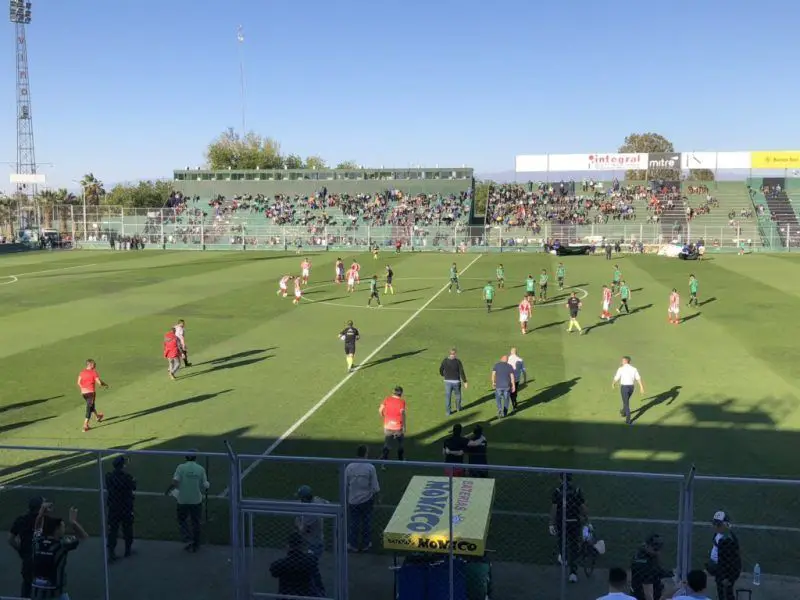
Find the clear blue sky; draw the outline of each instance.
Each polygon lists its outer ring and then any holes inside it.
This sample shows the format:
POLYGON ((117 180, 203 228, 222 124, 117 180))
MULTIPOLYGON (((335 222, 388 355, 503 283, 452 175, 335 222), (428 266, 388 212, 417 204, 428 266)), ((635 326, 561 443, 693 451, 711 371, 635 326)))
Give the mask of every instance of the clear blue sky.
MULTIPOLYGON (((512 170, 515 154, 613 151, 630 131, 654 130, 671 138, 679 150, 797 149, 800 144, 800 121, 797 117, 800 2, 785 0, 723 0, 632 2, 505 0, 356 0, 289 2, 270 0, 33 0, 33 22, 28 31, 32 98, 38 160, 55 166, 42 168, 51 185, 68 185, 89 170, 106 182, 170 176, 172 168, 201 165, 206 144, 226 127, 241 127, 237 27, 242 23, 246 39, 242 48, 247 80, 247 128, 277 138, 285 152, 321 155, 332 163, 349 158, 370 166, 469 165, 484 173, 512 170)), ((13 25, 6 22, 0 107, 3 161, 16 160, 13 25)))

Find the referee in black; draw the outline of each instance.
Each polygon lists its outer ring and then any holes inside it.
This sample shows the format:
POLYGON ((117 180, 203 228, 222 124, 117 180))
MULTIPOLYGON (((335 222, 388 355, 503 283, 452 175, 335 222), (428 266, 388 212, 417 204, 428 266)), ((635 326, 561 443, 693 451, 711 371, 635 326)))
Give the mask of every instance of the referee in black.
POLYGON ((347 370, 352 373, 354 370, 354 359, 356 351, 356 343, 360 338, 359 330, 355 328, 352 320, 347 322, 345 329, 340 332, 339 337, 344 343, 344 349, 346 356, 347 370))
POLYGON ((621 365, 616 372, 612 382, 612 390, 618 383, 620 387, 622 404, 620 412, 620 416, 625 418, 627 425, 632 425, 630 405, 630 400, 634 392, 635 386, 638 383, 641 394, 644 394, 644 387, 643 382, 638 370, 632 365, 630 356, 622 356, 621 365))

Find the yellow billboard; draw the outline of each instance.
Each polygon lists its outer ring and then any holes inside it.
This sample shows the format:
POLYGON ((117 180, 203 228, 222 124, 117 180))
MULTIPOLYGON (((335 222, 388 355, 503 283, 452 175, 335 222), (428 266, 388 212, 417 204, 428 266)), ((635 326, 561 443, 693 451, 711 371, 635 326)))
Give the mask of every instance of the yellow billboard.
POLYGON ((793 169, 800 168, 800 150, 795 151, 755 151, 751 152, 751 168, 756 169, 793 169))
POLYGON ((385 549, 449 554, 451 545, 455 555, 484 556, 494 496, 494 479, 453 478, 453 498, 450 500, 450 483, 447 477, 432 477, 416 476, 413 477, 383 534, 383 544, 385 549), (453 541, 450 540, 450 514, 452 514, 453 541))

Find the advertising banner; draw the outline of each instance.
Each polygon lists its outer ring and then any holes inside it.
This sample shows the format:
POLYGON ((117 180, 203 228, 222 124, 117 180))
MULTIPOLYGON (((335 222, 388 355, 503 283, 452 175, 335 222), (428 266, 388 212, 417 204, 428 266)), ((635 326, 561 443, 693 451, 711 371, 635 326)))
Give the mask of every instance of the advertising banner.
POLYGON ((751 152, 717 152, 717 169, 751 169, 751 152))
POLYGON ((685 152, 681 154, 681 166, 683 170, 704 169, 712 170, 712 171, 717 169, 717 152, 685 152))
POLYGON ((670 153, 649 153, 647 167, 649 171, 675 171, 681 169, 682 160, 681 153, 674 152, 670 153))
POLYGON ((795 169, 800 168, 800 150, 796 151, 755 151, 751 152, 751 163, 750 168, 757 169, 795 169))
POLYGON ((588 159, 586 167, 589 170, 617 171, 632 170, 647 170, 648 153, 627 153, 621 154, 599 153, 588 155, 588 159))
POLYGON ((450 483, 447 477, 414 476, 408 486, 389 523, 383 533, 383 545, 385 549, 448 554, 452 545, 454 555, 484 556, 489 529, 495 482, 491 479, 453 478, 453 498, 450 497, 450 483), (452 530, 454 539, 450 540, 450 506, 452 502, 452 530))
POLYGON ((548 155, 519 155, 515 157, 515 171, 519 173, 534 172, 548 172, 548 155))
POLYGON ((586 171, 589 158, 589 154, 552 154, 548 156, 550 173, 551 172, 586 171))

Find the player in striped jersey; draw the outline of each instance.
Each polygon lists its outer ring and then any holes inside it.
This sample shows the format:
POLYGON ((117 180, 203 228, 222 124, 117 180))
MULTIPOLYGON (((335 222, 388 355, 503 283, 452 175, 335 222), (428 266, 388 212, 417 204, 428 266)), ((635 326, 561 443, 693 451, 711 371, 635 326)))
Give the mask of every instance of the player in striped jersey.
POLYGON ((612 298, 612 289, 605 285, 604 284, 602 292, 602 313, 600 318, 606 320, 612 320, 611 310, 612 298))
POLYGON ((301 263, 302 284, 307 285, 308 283, 310 274, 311 266, 311 261, 306 257, 301 263))
POLYGON ((288 293, 288 283, 292 277, 291 275, 284 275, 279 282, 279 289, 276 294, 285 298, 288 293))
POLYGON ((680 323, 680 319, 679 315, 680 311, 680 296, 677 290, 673 288, 669 298, 668 319, 670 323, 676 325, 680 323))

